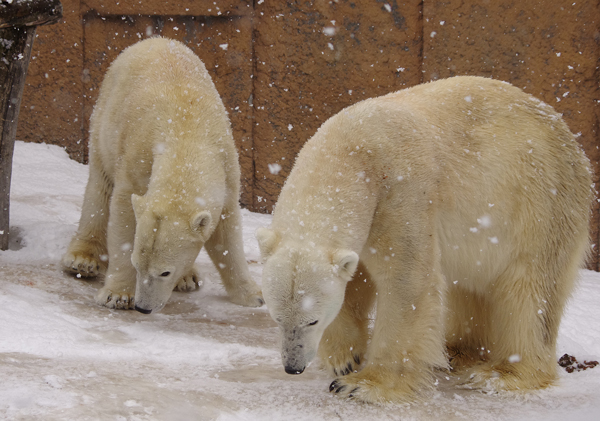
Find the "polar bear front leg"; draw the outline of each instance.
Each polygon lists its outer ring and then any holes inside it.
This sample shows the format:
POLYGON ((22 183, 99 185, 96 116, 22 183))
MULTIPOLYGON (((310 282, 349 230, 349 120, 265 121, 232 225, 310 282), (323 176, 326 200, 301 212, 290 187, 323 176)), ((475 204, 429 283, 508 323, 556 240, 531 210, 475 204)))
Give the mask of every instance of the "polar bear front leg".
POLYGON ((96 296, 97 303, 109 308, 122 309, 133 309, 137 273, 131 262, 131 255, 133 248, 136 222, 131 202, 131 191, 123 188, 119 189, 115 188, 110 206, 110 216, 107 236, 109 259, 109 264, 106 275, 104 287, 99 290, 96 296))
POLYGON ((264 302, 260 288, 251 277, 245 257, 243 246, 241 215, 238 206, 231 206, 229 210, 223 209, 222 217, 211 236, 205 243, 205 248, 209 256, 219 271, 223 284, 232 302, 243 306, 256 307, 262 306, 264 302))
POLYGON ((375 288, 364 265, 360 261, 352 281, 348 282, 346 289, 343 306, 335 320, 327 327, 319 344, 318 354, 325 366, 336 376, 346 375, 358 370, 363 361, 367 350, 369 313, 373 306, 375 295, 375 288))
POLYGON ((202 287, 203 283, 195 267, 192 268, 189 273, 184 276, 180 279, 178 281, 175 286, 174 290, 182 292, 188 292, 193 291, 202 287))
POLYGON ((67 250, 61 261, 61 265, 65 271, 84 277, 93 277, 106 271, 107 265, 107 254, 106 233, 109 214, 109 202, 112 191, 112 183, 105 175, 100 164, 93 154, 91 155, 89 180, 86 187, 80 220, 77 232, 72 239, 67 250))
POLYGON ((403 245, 384 242, 386 249, 392 245, 397 262, 385 258, 383 249, 365 263, 377 288, 377 311, 374 331, 366 354, 366 364, 362 370, 334 380, 329 390, 341 396, 349 397, 365 402, 410 402, 433 387, 433 368, 447 366, 444 348, 442 298, 444 283, 439 267, 438 256, 434 251, 431 236, 419 234, 411 238, 406 238, 403 245))

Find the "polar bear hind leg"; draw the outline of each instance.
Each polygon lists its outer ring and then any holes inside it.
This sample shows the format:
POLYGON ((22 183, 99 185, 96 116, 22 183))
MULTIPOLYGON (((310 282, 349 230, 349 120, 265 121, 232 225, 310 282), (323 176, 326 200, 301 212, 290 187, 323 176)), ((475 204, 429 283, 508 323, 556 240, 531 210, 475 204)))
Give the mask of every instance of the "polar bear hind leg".
POLYGON ((449 284, 447 294, 446 346, 449 362, 453 372, 458 373, 486 359, 489 352, 489 343, 487 332, 489 324, 489 310, 490 306, 485 295, 476 293, 461 287, 457 284, 449 284))
POLYGON ((519 390, 523 391, 547 387, 556 379, 556 342, 560 322, 565 304, 573 287, 587 242, 587 238, 582 238, 579 244, 574 244, 570 252, 565 247, 563 256, 552 256, 553 261, 541 259, 532 259, 530 254, 517 259, 496 281, 490 294, 488 331, 489 345, 485 351, 486 361, 473 366, 465 387, 492 390, 519 390))

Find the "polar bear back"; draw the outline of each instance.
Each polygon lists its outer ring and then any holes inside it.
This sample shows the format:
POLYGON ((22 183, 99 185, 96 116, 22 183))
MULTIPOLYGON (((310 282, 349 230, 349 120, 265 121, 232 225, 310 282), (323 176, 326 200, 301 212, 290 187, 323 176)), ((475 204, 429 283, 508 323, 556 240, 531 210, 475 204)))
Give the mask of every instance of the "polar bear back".
POLYGON ((91 118, 90 145, 92 152, 98 154, 109 177, 114 177, 121 168, 135 169, 138 174, 130 174, 127 178, 134 182, 147 183, 147 177, 139 177, 141 173, 149 176, 155 157, 167 151, 173 155, 180 154, 189 158, 191 167, 198 169, 206 166, 206 171, 223 172, 221 168, 210 168, 211 161, 194 162, 194 158, 221 155, 223 159, 213 160, 220 167, 225 162, 233 183, 239 182, 239 166, 227 114, 219 95, 202 61, 188 48, 176 41, 157 37, 134 45, 126 49, 111 65, 104 78, 98 101, 91 118))
POLYGON ((589 162, 561 117, 549 106, 509 84, 480 77, 457 77, 418 86, 381 97, 366 100, 345 109, 327 121, 303 148, 281 194, 274 217, 273 226, 280 231, 300 239, 312 236, 333 246, 350 243, 359 251, 372 239, 410 221, 412 215, 434 212, 443 267, 449 280, 465 279, 477 268, 482 278, 493 279, 505 268, 508 261, 551 245, 540 242, 538 238, 551 238, 569 242, 571 238, 587 234, 587 217, 591 198, 589 162), (558 235, 547 235, 558 229, 558 235))

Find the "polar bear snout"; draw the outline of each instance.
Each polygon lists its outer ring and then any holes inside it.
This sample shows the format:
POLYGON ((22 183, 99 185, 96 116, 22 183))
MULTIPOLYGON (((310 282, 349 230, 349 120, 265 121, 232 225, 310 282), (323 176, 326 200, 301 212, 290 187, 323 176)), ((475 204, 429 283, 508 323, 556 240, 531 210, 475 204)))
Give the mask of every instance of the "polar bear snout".
POLYGON ((145 314, 155 313, 160 311, 164 306, 170 297, 174 287, 174 283, 173 279, 164 279, 164 277, 158 276, 150 276, 146 274, 138 274, 135 293, 135 310, 145 314))
POLYGON ((299 368, 294 367, 286 365, 285 368, 286 373, 289 374, 295 375, 300 374, 305 370, 305 367, 299 368))
MULTIPOLYGON (((310 363, 316 354, 316 347, 313 347, 310 343, 306 343, 307 338, 303 335, 302 337, 294 337, 292 338, 288 337, 288 341, 284 340, 282 350, 282 362, 286 373, 295 375, 303 373, 303 372, 310 363)), ((294 329, 294 333, 296 333, 297 329, 294 329)))
POLYGON ((134 306, 134 307, 136 311, 137 311, 144 314, 150 314, 152 311, 152 309, 149 310, 145 309, 142 308, 137 305, 134 306))
POLYGON ((282 356, 283 363, 286 374, 290 374, 295 375, 303 373, 306 367, 304 356, 302 352, 303 345, 296 345, 292 351, 285 350, 282 356))

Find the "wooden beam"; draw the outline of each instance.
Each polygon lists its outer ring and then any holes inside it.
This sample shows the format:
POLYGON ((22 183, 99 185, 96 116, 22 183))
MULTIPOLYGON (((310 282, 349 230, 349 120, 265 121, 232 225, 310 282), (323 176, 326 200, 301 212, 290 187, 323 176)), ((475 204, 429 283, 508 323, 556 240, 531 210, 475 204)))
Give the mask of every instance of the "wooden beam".
POLYGON ((24 27, 0 29, 0 49, 1 53, 0 62, 0 117, 2 125, 2 130, 0 140, 0 250, 7 250, 9 239, 9 212, 12 159, 20 104, 29 61, 36 28, 23 26, 24 27))
POLYGON ((0 250, 7 250, 9 243, 9 214, 12 161, 20 105, 37 25, 54 22, 62 17, 62 6, 58 0, 0 0, 0 121, 1 125, 0 142, 0 250))
POLYGON ((0 28, 6 28, 24 26, 36 26, 54 23, 62 17, 62 5, 59 0, 0 0, 0 28))

